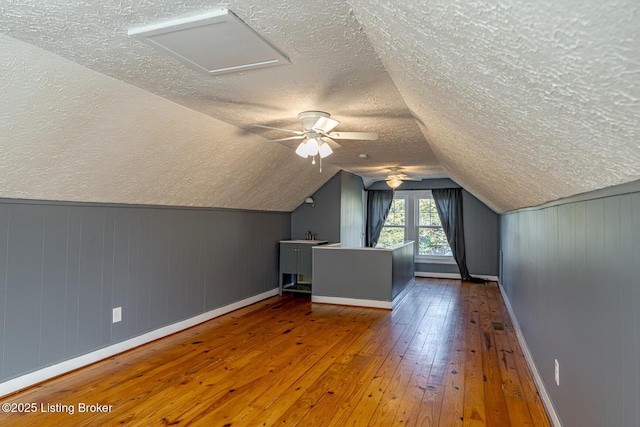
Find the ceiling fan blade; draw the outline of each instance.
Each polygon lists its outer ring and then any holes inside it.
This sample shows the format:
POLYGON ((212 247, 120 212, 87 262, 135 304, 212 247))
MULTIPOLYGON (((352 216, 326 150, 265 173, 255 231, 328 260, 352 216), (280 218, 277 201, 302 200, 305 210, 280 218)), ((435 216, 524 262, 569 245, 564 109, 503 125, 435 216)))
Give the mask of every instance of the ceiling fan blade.
POLYGON ((332 119, 328 117, 320 117, 313 126, 313 129, 319 130, 325 133, 329 132, 332 129, 337 126, 340 122, 336 120, 332 119))
POLYGON ((291 133, 293 133, 297 135, 301 135, 305 132, 293 130, 280 128, 263 125, 261 125, 255 124, 257 125, 253 125, 253 126, 262 128, 276 130, 291 133))
POLYGON ((337 139, 363 140, 378 140, 378 133, 352 132, 333 132, 328 134, 329 137, 337 139))
POLYGON ((423 179, 412 177, 411 177, 403 173, 394 173, 392 170, 392 173, 388 176, 390 177, 394 177, 403 181, 420 181, 423 179))
POLYGON ((306 137, 303 135, 297 135, 299 136, 295 136, 271 140, 269 141, 276 142, 285 141, 290 140, 303 139, 306 137))
POLYGON ((321 139, 326 143, 333 149, 336 149, 341 147, 342 146, 335 141, 330 138, 326 137, 322 137, 321 139))

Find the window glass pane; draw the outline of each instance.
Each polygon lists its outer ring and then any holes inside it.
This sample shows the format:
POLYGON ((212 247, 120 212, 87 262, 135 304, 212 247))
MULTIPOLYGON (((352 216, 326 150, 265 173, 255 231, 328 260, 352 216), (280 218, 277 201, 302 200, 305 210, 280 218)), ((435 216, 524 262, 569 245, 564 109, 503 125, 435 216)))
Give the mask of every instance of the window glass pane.
POLYGON ((389 227, 385 226, 382 230, 376 247, 388 248, 402 243, 404 242, 404 228, 400 227, 389 227))
POLYGON ((447 241, 446 236, 442 228, 421 228, 419 230, 419 255, 447 255, 451 257, 452 253, 447 241))
POLYGON ((422 198, 418 200, 419 205, 419 220, 418 225, 422 226, 435 225, 440 226, 441 222, 436 208, 434 200, 431 198, 422 198))
POLYGON ((405 205, 406 199, 394 199, 391 206, 389 213, 386 220, 385 225, 405 226, 405 205))

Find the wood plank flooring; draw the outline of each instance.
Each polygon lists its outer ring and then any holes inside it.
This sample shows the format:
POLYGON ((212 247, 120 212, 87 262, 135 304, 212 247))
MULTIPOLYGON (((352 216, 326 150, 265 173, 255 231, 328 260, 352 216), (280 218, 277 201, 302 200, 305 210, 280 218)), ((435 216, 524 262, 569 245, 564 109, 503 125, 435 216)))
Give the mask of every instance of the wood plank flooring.
POLYGON ((474 284, 452 280, 418 279, 413 289, 393 311, 310 303, 308 297, 293 294, 271 298, 171 336, 1 399, 0 403, 34 404, 35 413, 0 413, 0 425, 41 426, 97 426, 120 425, 141 426, 190 425, 225 426, 269 426, 282 425, 315 426, 550 426, 496 284, 474 284))

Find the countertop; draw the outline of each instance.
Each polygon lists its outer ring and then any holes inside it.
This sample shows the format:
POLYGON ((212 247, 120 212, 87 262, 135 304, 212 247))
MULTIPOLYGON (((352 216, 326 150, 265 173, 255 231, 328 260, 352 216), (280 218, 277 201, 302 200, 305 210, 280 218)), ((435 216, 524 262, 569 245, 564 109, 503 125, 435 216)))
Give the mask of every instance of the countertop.
POLYGON ((328 243, 328 241, 320 240, 282 240, 281 243, 289 243, 308 244, 316 244, 314 245, 324 244, 328 243))

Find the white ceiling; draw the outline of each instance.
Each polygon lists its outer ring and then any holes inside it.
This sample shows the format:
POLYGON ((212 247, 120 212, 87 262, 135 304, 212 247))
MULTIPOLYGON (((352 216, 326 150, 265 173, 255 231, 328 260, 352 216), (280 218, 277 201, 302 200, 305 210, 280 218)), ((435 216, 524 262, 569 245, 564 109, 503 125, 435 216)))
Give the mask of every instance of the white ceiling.
POLYGON ((405 173, 423 178, 449 176, 498 212, 539 204, 562 197, 640 179, 640 34, 638 1, 472 1, 465 2, 404 0, 252 1, 223 2, 156 0, 125 1, 0 0, 0 152, 0 197, 220 207, 290 211, 341 168, 361 176, 368 182, 383 178, 390 167, 402 167, 405 173), (128 29, 207 12, 221 7, 228 8, 290 58, 292 64, 212 77, 186 67, 127 34, 128 29), (297 113, 308 109, 329 111, 341 123, 336 130, 378 132, 378 142, 345 141, 325 162, 322 174, 284 145, 266 141, 288 135, 259 128, 254 124, 299 129, 297 113))

